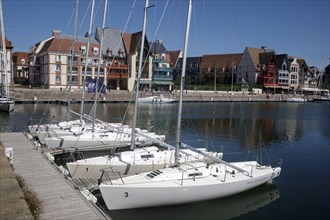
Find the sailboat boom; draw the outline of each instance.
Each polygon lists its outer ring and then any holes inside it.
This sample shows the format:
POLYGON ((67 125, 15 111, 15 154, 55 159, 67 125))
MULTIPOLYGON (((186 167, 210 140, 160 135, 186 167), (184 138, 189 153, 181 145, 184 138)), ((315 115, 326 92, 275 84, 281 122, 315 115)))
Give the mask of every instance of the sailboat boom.
POLYGON ((231 164, 221 159, 205 153, 189 145, 182 143, 181 142, 181 147, 191 150, 198 153, 215 161, 223 164, 239 171, 248 176, 249 174, 249 172, 245 170, 231 164))

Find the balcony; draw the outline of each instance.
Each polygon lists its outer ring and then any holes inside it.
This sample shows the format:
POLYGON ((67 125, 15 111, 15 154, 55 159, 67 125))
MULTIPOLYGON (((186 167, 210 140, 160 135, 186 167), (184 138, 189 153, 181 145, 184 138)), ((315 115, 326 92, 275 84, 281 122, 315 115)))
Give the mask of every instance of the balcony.
POLYGON ((153 80, 166 81, 171 81, 173 80, 173 76, 172 74, 168 75, 156 74, 153 75, 153 80))
POLYGON ((168 67, 158 67, 154 66, 153 68, 153 72, 168 72, 172 73, 173 69, 174 68, 168 67))
POLYGON ((122 64, 116 64, 112 63, 114 64, 108 64, 107 67, 113 69, 127 69, 128 71, 128 65, 122 64))
POLYGON ((106 78, 111 79, 127 79, 128 77, 128 73, 122 73, 114 72, 110 72, 109 74, 108 72, 108 77, 106 78))

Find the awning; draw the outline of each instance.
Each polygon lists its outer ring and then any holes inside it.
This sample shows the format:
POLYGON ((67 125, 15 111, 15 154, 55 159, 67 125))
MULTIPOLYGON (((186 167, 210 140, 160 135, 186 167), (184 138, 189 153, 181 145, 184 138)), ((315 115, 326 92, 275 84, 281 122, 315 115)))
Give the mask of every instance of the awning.
POLYGON ((152 84, 152 80, 142 79, 140 79, 140 84, 152 84))
POLYGON ((283 89, 287 90, 291 88, 288 86, 273 85, 266 85, 263 87, 268 88, 270 88, 275 89, 273 88, 278 89, 283 89))
POLYGON ((170 81, 161 81, 157 80, 159 81, 156 80, 152 82, 154 83, 152 84, 161 85, 173 85, 174 83, 170 81))
POLYGON ((328 92, 330 91, 326 89, 312 88, 302 88, 303 91, 307 91, 318 92, 328 92))

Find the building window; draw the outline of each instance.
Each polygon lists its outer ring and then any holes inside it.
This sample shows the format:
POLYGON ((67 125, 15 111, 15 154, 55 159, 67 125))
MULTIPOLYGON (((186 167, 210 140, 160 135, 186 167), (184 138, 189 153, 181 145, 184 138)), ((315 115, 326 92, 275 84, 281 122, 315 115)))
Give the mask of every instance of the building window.
POLYGON ((58 71, 60 71, 60 65, 56 65, 56 66, 55 70, 58 71))
POLYGON ((56 61, 61 61, 61 56, 60 55, 56 55, 56 61))
POLYGON ((81 46, 80 49, 81 54, 86 54, 86 47, 85 46, 81 46))
POLYGON ((112 51, 109 47, 107 50, 107 55, 110 57, 112 57, 112 51))
POLYGON ((94 55, 98 55, 98 48, 96 47, 93 48, 93 53, 94 55))
POLYGON ((59 84, 60 82, 60 77, 56 77, 56 83, 59 84))
POLYGON ((119 49, 118 53, 119 57, 124 57, 124 51, 120 49, 119 49))

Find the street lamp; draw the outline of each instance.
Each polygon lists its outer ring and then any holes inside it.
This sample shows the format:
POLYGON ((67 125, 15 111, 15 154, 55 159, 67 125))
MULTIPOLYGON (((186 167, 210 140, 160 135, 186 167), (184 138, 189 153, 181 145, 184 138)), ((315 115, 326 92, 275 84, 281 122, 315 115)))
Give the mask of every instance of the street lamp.
POLYGON ((216 67, 214 70, 214 76, 215 74, 214 81, 214 94, 216 94, 216 67))
POLYGON ((233 77, 234 69, 236 69, 236 66, 232 65, 232 74, 231 87, 231 92, 233 92, 233 77))

